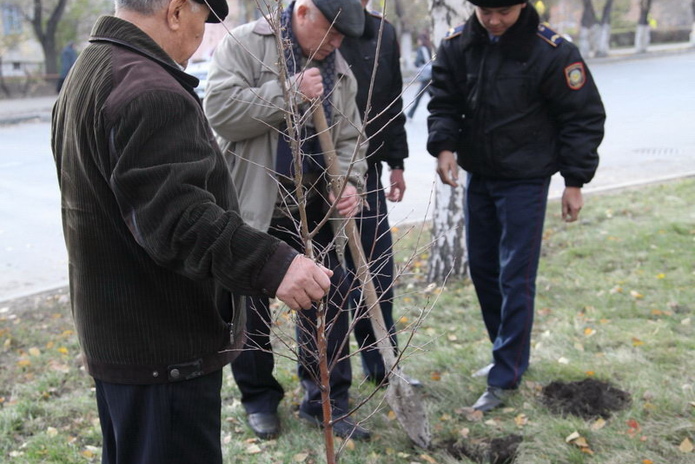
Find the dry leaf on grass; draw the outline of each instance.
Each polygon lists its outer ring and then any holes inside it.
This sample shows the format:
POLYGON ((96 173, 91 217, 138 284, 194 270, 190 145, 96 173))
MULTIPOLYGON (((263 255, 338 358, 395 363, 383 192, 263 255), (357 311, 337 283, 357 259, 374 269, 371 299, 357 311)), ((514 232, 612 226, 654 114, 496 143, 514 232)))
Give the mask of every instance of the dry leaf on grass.
POLYGON ((682 453, 692 453, 695 448, 693 444, 690 439, 686 437, 681 443, 678 448, 682 453))

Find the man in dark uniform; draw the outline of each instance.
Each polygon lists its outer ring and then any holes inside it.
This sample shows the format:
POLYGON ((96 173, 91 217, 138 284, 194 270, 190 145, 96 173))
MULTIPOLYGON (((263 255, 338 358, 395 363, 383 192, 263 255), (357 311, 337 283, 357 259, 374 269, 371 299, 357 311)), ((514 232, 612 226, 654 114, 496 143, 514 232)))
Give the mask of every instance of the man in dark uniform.
POLYGON ((442 41, 433 68, 432 98, 429 104, 428 151, 438 159, 437 172, 444 183, 456 186, 458 165, 468 172, 465 212, 470 271, 490 339, 493 344, 493 362, 487 374, 488 388, 473 406, 477 410, 488 411, 501 405, 507 393, 517 388, 529 364, 530 340, 534 310, 535 286, 550 179, 558 170, 566 181, 561 203, 563 220, 575 222, 583 205, 581 187, 592 179, 598 164, 597 149, 603 137, 605 114, 599 93, 587 68, 576 47, 540 23, 538 14, 530 4, 516 0, 470 0, 475 6, 475 13, 466 24, 455 29, 442 41))
MULTIPOLYGON (((386 199, 399 203, 403 198, 406 187, 404 176, 404 161, 409 155, 401 95, 403 82, 400 67, 400 53, 395 28, 377 13, 365 11, 365 28, 361 38, 346 37, 341 45, 340 52, 349 64, 358 84, 357 102, 369 141, 367 156, 366 200, 368 205, 356 217, 360 230, 363 247, 367 255, 385 323, 392 334, 392 344, 396 347, 396 338, 392 311, 393 305, 393 278, 394 266, 391 233, 387 215, 386 199), (390 171, 390 184, 388 194, 385 194, 381 179, 384 161, 388 164, 390 171), (379 51, 376 70, 375 63, 378 45, 379 51)), ((363 370, 370 381, 381 384, 386 376, 383 360, 376 345, 376 340, 364 304, 357 309, 354 333, 361 350, 363 370)), ((348 263, 354 272, 354 264, 347 253, 348 263)), ((357 291, 353 301, 359 302, 361 292, 357 291)), ((416 379, 408 379, 413 385, 421 385, 416 379)), ((362 0, 362 5, 366 6, 368 0, 362 0)))

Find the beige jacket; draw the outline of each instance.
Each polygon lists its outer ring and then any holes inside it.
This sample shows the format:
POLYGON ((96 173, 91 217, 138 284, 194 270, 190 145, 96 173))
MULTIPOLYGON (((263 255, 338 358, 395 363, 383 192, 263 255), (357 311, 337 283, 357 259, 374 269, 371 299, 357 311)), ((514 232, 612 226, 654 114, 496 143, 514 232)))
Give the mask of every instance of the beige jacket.
MULTIPOLYGON (((279 79, 277 45, 270 26, 264 18, 236 28, 216 48, 210 69, 204 102, 205 112, 218 137, 218 142, 229 163, 238 194, 242 217, 249 224, 265 232, 269 227, 278 193, 278 186, 274 173, 279 133, 277 129, 283 121, 288 108, 279 79)), ((356 80, 341 55, 336 60, 337 81, 331 98, 333 106, 333 125, 331 132, 342 173, 347 174, 351 163, 348 179, 361 190, 366 167, 365 156, 366 144, 361 133, 362 126, 355 100, 357 88, 356 80)))

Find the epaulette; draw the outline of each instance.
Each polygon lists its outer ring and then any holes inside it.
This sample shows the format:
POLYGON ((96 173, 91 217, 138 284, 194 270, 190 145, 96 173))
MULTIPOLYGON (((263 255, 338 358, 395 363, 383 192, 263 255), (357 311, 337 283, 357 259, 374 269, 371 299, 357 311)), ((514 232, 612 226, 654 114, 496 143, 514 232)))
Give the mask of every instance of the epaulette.
POLYGON ((444 38, 446 40, 450 39, 459 35, 462 33, 465 27, 465 23, 460 25, 454 28, 450 28, 444 38))
POLYGON ((538 27, 537 34, 541 38, 554 47, 557 47, 564 39, 560 34, 549 28, 547 23, 540 23, 538 27))
POLYGON ((391 22, 390 23, 389 19, 385 18, 384 17, 380 11, 375 10, 371 10, 367 12, 369 13, 368 14, 380 20, 382 20, 382 18, 385 22, 390 24, 391 22))

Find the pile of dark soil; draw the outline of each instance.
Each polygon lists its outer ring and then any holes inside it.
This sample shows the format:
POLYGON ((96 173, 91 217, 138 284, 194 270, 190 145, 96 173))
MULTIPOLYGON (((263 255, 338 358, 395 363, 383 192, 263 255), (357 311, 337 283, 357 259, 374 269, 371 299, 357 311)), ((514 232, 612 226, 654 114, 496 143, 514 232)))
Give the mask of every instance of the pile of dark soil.
POLYGON ((554 381, 542 389, 542 402, 552 411, 558 414, 566 415, 570 414, 587 419, 600 417, 605 419, 609 418, 612 412, 624 409, 631 404, 631 395, 627 392, 615 388, 611 384, 593 379, 587 379, 577 382, 564 382, 554 381))
POLYGON ((480 464, 514 464, 518 447, 523 440, 521 436, 512 434, 505 437, 497 438, 475 444, 468 442, 454 442, 445 444, 448 453, 456 459, 466 458, 480 464))

